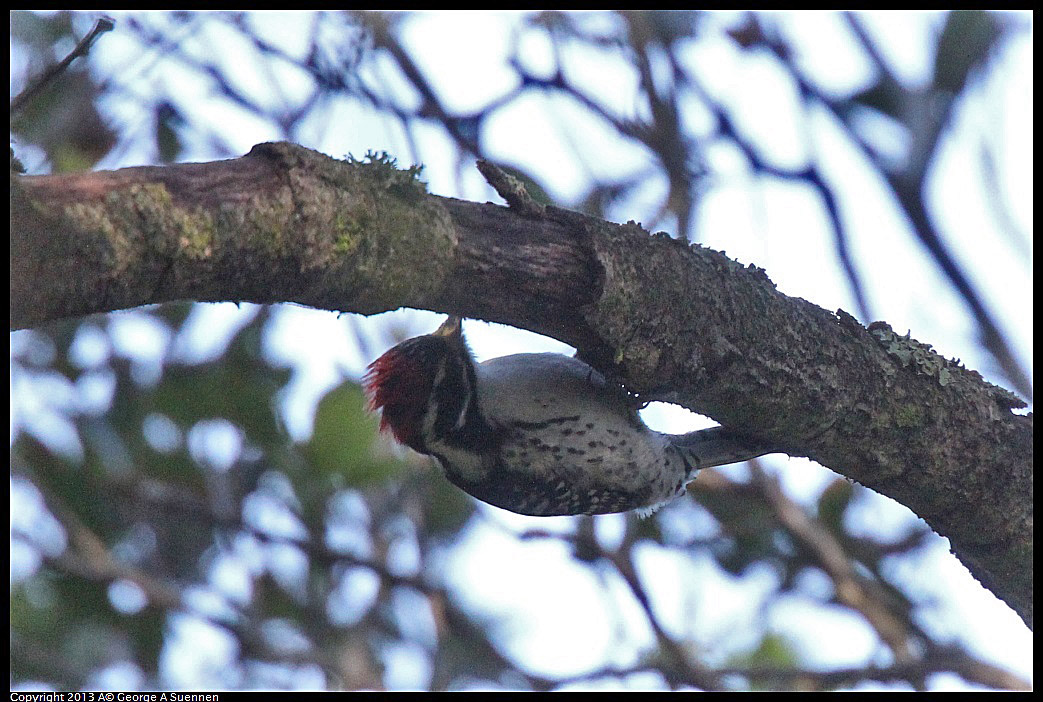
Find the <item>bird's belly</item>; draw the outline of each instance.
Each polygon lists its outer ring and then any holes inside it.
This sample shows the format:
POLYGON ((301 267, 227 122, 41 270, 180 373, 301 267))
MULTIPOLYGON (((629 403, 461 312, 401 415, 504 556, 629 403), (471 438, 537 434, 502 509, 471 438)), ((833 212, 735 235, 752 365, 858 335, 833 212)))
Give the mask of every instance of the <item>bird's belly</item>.
POLYGON ((517 423, 506 428, 500 448, 500 464, 488 478, 508 488, 517 483, 524 483, 531 498, 526 499, 529 514, 596 514, 625 511, 665 499, 674 494, 683 476, 678 467, 666 460, 663 443, 652 432, 639 432, 628 426, 599 425, 576 417, 565 416, 538 423, 517 423))

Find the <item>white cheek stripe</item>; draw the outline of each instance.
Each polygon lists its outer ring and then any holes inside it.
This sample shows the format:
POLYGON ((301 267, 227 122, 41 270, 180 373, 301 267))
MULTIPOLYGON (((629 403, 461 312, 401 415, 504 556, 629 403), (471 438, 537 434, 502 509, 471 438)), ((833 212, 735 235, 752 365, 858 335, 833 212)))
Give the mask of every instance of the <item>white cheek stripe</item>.
MULTIPOLYGON (((437 403, 433 401, 428 403, 422 422, 423 434, 427 436, 431 436, 438 411, 437 403)), ((432 388, 438 387, 445 378, 446 368, 444 362, 440 366, 435 376, 432 388)))
POLYGON ((474 391, 470 384, 470 378, 466 370, 462 375, 464 400, 461 411, 454 426, 458 430, 464 426, 472 396, 474 391))

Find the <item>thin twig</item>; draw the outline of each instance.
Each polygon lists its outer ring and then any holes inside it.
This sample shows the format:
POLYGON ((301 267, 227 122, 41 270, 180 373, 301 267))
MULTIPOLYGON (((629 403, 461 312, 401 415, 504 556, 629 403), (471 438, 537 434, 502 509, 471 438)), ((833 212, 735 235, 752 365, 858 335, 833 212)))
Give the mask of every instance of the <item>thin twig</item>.
POLYGON ((57 78, 77 57, 86 56, 95 41, 103 34, 115 28, 115 20, 106 16, 101 16, 91 30, 62 61, 48 68, 12 100, 10 107, 11 116, 15 114, 26 105, 30 98, 45 86, 57 78))

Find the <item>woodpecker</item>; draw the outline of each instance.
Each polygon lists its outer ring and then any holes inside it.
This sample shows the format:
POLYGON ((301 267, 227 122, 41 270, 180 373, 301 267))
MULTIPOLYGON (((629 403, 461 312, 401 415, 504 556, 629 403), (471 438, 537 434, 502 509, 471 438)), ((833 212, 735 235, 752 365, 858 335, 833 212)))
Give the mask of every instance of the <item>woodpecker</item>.
POLYGON ((702 468, 744 461, 772 451, 720 426, 676 436, 653 431, 642 422, 629 395, 578 358, 552 353, 525 353, 493 358, 477 365, 463 337, 460 318, 451 316, 435 332, 407 340, 390 349, 370 365, 363 379, 371 410, 382 409, 381 431, 389 430, 397 441, 420 453, 435 457, 451 482, 479 500, 523 515, 544 516, 616 513, 636 509, 648 513, 681 494, 702 468))

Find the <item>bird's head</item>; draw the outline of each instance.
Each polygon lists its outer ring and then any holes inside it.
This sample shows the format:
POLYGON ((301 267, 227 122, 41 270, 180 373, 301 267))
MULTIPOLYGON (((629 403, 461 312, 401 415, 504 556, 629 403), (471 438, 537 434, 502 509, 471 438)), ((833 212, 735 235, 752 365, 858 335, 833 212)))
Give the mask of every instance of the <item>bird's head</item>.
POLYGON ((390 430, 397 441, 421 453, 428 453, 432 439, 439 439, 448 431, 460 426, 474 388, 474 372, 472 359, 463 337, 460 317, 451 316, 433 333, 406 340, 390 349, 371 364, 362 381, 369 400, 369 410, 382 409, 381 431, 390 430))

